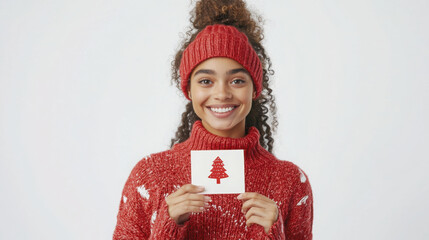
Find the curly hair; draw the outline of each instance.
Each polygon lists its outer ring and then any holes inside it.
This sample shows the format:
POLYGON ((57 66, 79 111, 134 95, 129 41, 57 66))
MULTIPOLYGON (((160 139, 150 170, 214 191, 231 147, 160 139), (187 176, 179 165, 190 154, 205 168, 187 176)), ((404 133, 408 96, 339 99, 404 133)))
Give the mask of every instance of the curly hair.
MULTIPOLYGON (((261 17, 250 12, 242 0, 199 0, 192 11, 190 21, 192 25, 188 30, 174 59, 171 64, 172 76, 172 83, 175 83, 176 87, 181 91, 180 82, 180 74, 179 70, 183 52, 187 47, 195 38, 199 32, 209 25, 217 24, 232 25, 247 36, 250 43, 258 55, 263 67, 263 89, 260 95, 257 99, 253 99, 251 109, 249 113, 246 117, 246 135, 250 126, 256 127, 260 133, 259 143, 272 154, 274 141, 272 136, 276 131, 278 124, 277 119, 275 98, 272 93, 272 89, 269 87, 270 77, 275 72, 271 69, 272 63, 261 43, 264 37, 262 26, 263 21, 261 17)), ((175 134, 175 137, 171 139, 171 148, 174 144, 183 142, 189 138, 193 123, 200 119, 193 110, 191 101, 186 106, 186 110, 182 114, 181 122, 175 134)))

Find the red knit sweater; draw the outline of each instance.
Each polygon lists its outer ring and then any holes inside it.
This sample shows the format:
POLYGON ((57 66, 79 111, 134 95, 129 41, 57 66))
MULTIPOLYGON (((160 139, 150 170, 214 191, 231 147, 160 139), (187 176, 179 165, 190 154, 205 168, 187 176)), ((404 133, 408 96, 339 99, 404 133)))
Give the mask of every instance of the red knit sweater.
POLYGON ((305 173, 291 162, 279 160, 259 145, 259 131, 252 126, 244 138, 227 138, 213 135, 204 128, 201 122, 197 121, 193 126, 190 138, 182 143, 174 145, 172 149, 145 157, 134 167, 124 187, 117 217, 117 223, 114 233, 113 239, 289 239, 312 239, 313 201, 310 183, 305 173), (191 214, 189 220, 183 225, 177 225, 169 216, 165 198, 180 187, 191 182, 190 155, 190 150, 218 150, 221 149, 244 149, 245 157, 245 186, 246 192, 257 192, 275 201, 279 210, 278 219, 267 234, 262 226, 255 224, 246 228, 246 220, 244 215, 241 211, 242 201, 237 199, 237 194, 231 194, 209 195, 212 199, 210 208, 200 213, 191 214))

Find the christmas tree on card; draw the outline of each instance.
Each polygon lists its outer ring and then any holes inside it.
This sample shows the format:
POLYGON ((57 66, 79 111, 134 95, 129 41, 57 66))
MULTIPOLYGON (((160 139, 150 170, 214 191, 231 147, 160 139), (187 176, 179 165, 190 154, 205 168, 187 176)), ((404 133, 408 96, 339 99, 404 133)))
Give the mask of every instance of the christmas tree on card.
POLYGON ((208 178, 217 179, 217 184, 220 184, 220 179, 229 177, 228 174, 224 173, 226 172, 226 169, 224 167, 223 161, 217 155, 217 157, 213 162, 212 167, 214 167, 210 170, 211 172, 211 173, 208 177, 208 178))

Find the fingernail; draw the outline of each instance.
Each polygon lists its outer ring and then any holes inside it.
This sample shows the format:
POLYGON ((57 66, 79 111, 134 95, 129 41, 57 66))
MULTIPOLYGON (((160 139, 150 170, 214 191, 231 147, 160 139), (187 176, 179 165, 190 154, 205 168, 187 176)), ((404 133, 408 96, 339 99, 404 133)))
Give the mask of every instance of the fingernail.
POLYGON ((200 191, 203 191, 204 189, 204 187, 202 186, 198 186, 198 188, 196 188, 200 191))
POLYGON ((205 197, 205 201, 207 202, 211 202, 212 201, 210 197, 206 196, 205 197))
POLYGON ((237 197, 237 199, 242 199, 242 194, 239 194, 237 197))

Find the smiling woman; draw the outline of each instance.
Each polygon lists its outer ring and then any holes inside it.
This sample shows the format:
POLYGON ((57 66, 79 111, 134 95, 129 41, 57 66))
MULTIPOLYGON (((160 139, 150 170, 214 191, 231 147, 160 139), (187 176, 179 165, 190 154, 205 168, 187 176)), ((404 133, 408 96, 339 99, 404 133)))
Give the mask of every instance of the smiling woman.
MULTIPOLYGON (((141 160, 133 169, 124 187, 114 239, 293 239, 312 239, 313 201, 311 186, 305 173, 293 163, 279 160, 272 154, 273 142, 272 133, 277 127, 276 107, 269 81, 272 73, 270 60, 261 44, 263 34, 262 29, 241 0, 203 0, 197 2, 191 21, 195 30, 187 32, 187 38, 172 63, 173 79, 186 98, 191 101, 187 105, 180 125, 172 142, 170 150, 153 154, 141 160), (238 150, 244 152, 245 191, 240 194, 204 194, 204 187, 191 184, 190 167, 190 152, 196 150, 238 150)), ((222 160, 214 164, 224 173, 222 160)), ((237 173, 231 170, 226 176, 237 173)))

